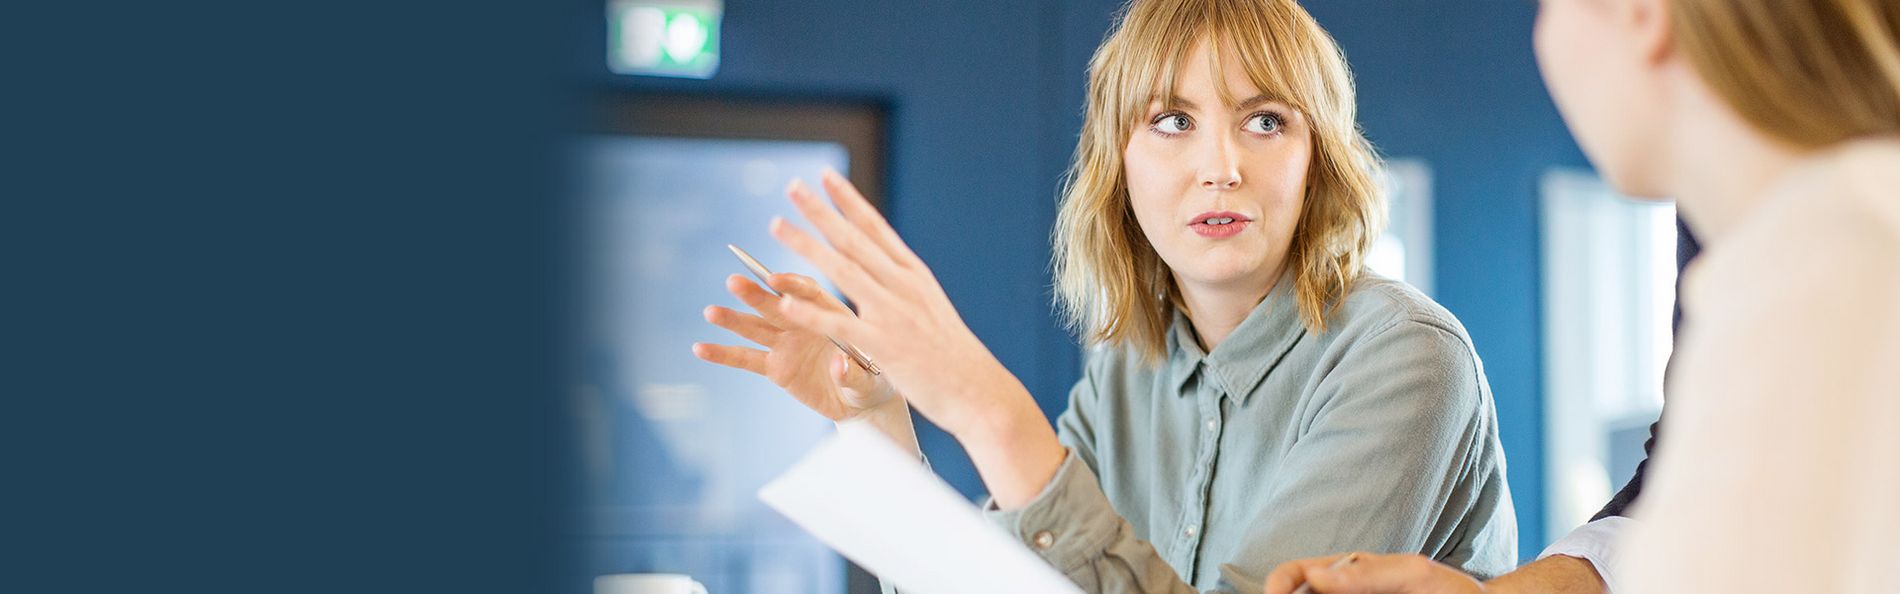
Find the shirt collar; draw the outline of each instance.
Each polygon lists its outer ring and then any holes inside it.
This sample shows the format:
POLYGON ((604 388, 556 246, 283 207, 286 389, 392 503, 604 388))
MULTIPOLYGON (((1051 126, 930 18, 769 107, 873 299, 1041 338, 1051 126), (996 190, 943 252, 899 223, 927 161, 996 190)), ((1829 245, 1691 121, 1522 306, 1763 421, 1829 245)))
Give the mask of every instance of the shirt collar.
POLYGON ((1212 353, 1204 353, 1199 345, 1190 321, 1179 309, 1175 309, 1168 337, 1170 379, 1177 394, 1183 394, 1182 387, 1198 368, 1204 367, 1225 392, 1244 405, 1259 384, 1306 332, 1301 321, 1292 288, 1294 283, 1292 273, 1283 276, 1269 294, 1212 353))

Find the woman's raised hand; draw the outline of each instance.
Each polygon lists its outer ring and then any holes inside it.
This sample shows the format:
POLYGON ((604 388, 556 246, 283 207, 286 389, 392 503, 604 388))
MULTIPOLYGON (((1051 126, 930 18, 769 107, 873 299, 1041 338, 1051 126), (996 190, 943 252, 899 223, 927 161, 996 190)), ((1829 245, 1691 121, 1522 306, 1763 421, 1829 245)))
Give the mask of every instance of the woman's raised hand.
POLYGON ((825 172, 823 182, 837 210, 796 180, 787 191, 802 216, 816 227, 823 241, 782 219, 773 220, 770 231, 776 239, 820 269, 857 306, 858 314, 822 303, 808 288, 787 286, 778 310, 792 323, 852 343, 869 355, 913 406, 952 433, 983 423, 975 417, 1001 399, 1028 399, 1024 389, 967 328, 930 271, 851 184, 833 172, 825 172))
MULTIPOLYGON (((736 274, 727 278, 726 289, 759 314, 755 315, 719 306, 708 306, 704 312, 705 319, 766 349, 703 343, 693 345, 694 355, 706 361, 748 371, 765 377, 791 394, 798 401, 834 422, 852 419, 879 407, 902 406, 890 384, 854 364, 822 334, 785 323, 778 312, 780 298, 746 278, 736 274)), ((794 287, 818 308, 850 314, 848 309, 808 277, 792 274, 777 274, 771 281, 779 287, 794 287)))
POLYGON ((786 295, 777 308, 788 323, 855 344, 878 364, 904 400, 961 441, 999 504, 1008 507, 1025 502, 1038 493, 1062 462, 1064 451, 1027 389, 987 349, 961 319, 935 277, 863 196, 843 176, 827 171, 822 178, 835 210, 801 182, 794 181, 787 192, 802 216, 817 229, 823 241, 780 218, 772 221, 770 232, 780 242, 816 266, 854 302, 858 314, 825 304, 811 288, 780 284, 775 276, 771 286, 786 295))

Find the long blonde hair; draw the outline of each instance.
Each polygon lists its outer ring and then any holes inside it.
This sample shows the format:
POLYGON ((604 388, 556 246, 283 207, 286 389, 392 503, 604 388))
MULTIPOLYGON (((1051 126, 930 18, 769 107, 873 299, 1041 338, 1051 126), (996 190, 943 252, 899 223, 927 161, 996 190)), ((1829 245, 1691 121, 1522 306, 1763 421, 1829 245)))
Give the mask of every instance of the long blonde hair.
POLYGON ((1704 81, 1749 123, 1770 136, 1798 146, 1817 147, 1859 137, 1900 132, 1900 7, 1891 0, 1673 0, 1668 7, 1680 50, 1704 81))
POLYGON ((1207 39, 1218 55, 1234 54, 1252 83, 1264 93, 1300 112, 1311 122, 1313 150, 1302 208, 1286 258, 1301 319, 1311 332, 1325 331, 1327 318, 1363 272, 1366 255, 1384 225, 1385 203, 1377 180, 1379 160, 1357 125, 1353 84, 1344 56, 1332 38, 1293 0, 1135 0, 1124 8, 1117 26, 1091 59, 1083 130, 1067 177, 1053 238, 1056 296, 1068 323, 1086 342, 1133 347, 1151 364, 1164 357, 1167 329, 1180 299, 1171 272, 1142 233, 1131 208, 1122 159, 1128 139, 1153 97, 1170 97, 1183 61, 1199 40, 1207 39))

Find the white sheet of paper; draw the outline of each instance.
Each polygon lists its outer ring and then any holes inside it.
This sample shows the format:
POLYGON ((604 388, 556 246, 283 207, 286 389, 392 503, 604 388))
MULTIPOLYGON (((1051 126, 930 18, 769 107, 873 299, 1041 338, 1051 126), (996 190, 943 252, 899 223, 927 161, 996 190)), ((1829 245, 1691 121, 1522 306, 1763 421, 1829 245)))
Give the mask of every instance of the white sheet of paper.
POLYGON ((1027 548, 982 517, 980 510, 871 426, 847 422, 791 468, 759 490, 760 499, 851 560, 894 585, 905 594, 1081 594, 1081 590, 1027 548))

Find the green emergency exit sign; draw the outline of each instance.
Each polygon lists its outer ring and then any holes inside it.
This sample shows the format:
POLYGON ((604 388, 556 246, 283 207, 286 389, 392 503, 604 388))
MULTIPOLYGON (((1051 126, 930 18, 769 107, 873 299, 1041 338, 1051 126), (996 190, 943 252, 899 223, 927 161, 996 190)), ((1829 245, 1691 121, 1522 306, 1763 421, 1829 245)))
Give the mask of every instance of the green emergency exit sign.
POLYGON ((719 35, 723 4, 722 0, 610 0, 608 7, 608 64, 612 71, 623 74, 699 78, 710 78, 717 69, 719 58, 719 35))

